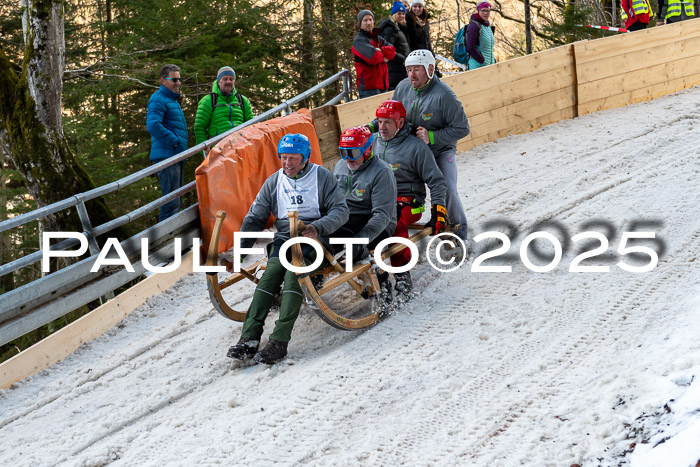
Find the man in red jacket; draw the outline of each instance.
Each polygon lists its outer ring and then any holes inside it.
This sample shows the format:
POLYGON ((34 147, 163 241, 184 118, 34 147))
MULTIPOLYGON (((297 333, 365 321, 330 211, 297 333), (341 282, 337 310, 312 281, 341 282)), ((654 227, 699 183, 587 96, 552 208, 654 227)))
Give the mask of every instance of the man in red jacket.
POLYGON ((389 90, 389 83, 387 62, 395 57, 396 52, 394 47, 378 35, 378 29, 374 29, 374 16, 370 10, 361 10, 358 15, 359 30, 354 39, 352 49, 356 71, 359 97, 364 98, 383 93, 389 90))

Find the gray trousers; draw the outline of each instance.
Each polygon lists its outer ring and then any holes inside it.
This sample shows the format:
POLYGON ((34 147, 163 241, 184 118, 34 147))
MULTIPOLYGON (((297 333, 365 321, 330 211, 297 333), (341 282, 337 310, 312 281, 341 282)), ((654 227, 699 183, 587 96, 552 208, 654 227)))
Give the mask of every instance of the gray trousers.
POLYGON ((458 172, 455 159, 456 153, 456 149, 448 149, 436 156, 436 161, 438 166, 446 180, 447 185, 446 208, 449 222, 453 224, 461 224, 460 230, 455 234, 465 241, 468 239, 467 227, 467 217, 460 198, 457 187, 458 172))

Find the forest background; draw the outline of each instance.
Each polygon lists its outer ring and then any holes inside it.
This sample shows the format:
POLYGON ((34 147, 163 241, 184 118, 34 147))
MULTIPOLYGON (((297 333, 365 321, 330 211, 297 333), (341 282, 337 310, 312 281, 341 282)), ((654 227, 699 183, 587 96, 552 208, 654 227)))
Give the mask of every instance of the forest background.
MULTIPOLYGON (((354 71, 350 44, 357 31, 356 13, 366 7, 375 13, 375 26, 390 15, 391 0, 224 0, 217 2, 198 0, 165 1, 115 0, 0 0, 0 99, 27 84, 29 50, 23 14, 40 18, 54 7, 62 14, 65 55, 60 82, 58 103, 61 155, 75 162, 74 171, 82 176, 86 183, 73 186, 64 174, 45 174, 36 178, 36 170, 52 171, 51 164, 41 165, 42 150, 23 149, 12 131, 18 119, 13 99, 0 100, 0 222, 92 187, 107 184, 149 166, 150 137, 145 126, 148 99, 158 87, 158 71, 163 64, 174 63, 182 68, 181 104, 190 130, 190 146, 194 145, 193 126, 198 100, 210 92, 217 69, 228 64, 237 71, 236 89, 249 98, 256 115, 300 93, 345 68, 354 71), (35 179, 54 181, 40 191, 35 179), (27 152, 34 152, 32 161, 22 160, 27 152)), ((493 0, 492 20, 497 27, 497 56, 499 61, 606 33, 577 26, 583 24, 619 25, 619 0, 493 0)), ((476 0, 427 0, 426 7, 431 14, 431 35, 435 52, 450 58, 454 35, 475 11, 476 0)), ((120 216, 161 196, 156 177, 149 177, 101 199, 107 217, 120 216)), ((39 249, 40 225, 34 222, 1 234, 0 241, 0 262, 4 264, 39 249)), ((0 362, 88 311, 90 305, 0 348, 0 362)), ((40 264, 0 277, 0 294, 41 277, 40 264)), ((130 225, 124 235, 130 235, 156 223, 157 211, 130 225)), ((305 107, 318 106, 341 91, 331 88, 303 103, 305 107)), ((191 181, 201 158, 193 157, 186 162, 186 182, 191 181)), ((67 231, 72 219, 58 219, 57 226, 67 231)), ((186 205, 196 202, 194 193, 185 198, 186 205)), ((658 0, 651 0, 655 12, 658 0)), ((451 67, 438 64, 445 71, 451 67)))

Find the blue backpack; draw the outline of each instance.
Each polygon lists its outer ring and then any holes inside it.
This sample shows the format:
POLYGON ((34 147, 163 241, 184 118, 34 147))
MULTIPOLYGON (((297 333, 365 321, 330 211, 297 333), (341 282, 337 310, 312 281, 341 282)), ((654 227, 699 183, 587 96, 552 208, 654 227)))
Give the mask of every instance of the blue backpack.
POLYGON ((455 61, 462 64, 467 65, 470 57, 466 47, 466 40, 467 30, 469 23, 459 30, 455 37, 453 46, 453 50, 452 54, 455 61))

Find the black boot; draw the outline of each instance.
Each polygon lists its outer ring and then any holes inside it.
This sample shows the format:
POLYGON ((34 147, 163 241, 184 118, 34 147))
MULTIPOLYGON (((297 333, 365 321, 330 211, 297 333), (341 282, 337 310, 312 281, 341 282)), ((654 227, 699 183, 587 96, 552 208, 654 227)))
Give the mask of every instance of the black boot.
POLYGON ((399 273, 395 273, 394 275, 396 283, 395 286, 396 290, 401 293, 407 295, 412 291, 413 286, 411 277, 409 271, 399 273))
POLYGON ((385 271, 377 275, 381 290, 380 293, 380 298, 386 303, 390 303, 392 300, 392 285, 389 279, 389 273, 385 271))
POLYGON ((254 362, 270 365, 275 364, 282 360, 287 354, 287 349, 288 343, 277 341, 271 338, 266 346, 266 347, 254 356, 254 362))
POLYGON ((227 357, 240 360, 245 360, 249 359, 255 355, 258 349, 259 345, 259 340, 252 339, 244 337, 241 337, 237 344, 229 348, 227 355, 227 357))

